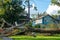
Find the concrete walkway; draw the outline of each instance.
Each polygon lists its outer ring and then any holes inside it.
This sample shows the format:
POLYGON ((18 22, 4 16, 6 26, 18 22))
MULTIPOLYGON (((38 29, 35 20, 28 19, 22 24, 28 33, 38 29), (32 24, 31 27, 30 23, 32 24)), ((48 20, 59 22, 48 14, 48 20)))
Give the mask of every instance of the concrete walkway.
POLYGON ((12 38, 4 37, 1 39, 6 40, 14 40, 12 38))

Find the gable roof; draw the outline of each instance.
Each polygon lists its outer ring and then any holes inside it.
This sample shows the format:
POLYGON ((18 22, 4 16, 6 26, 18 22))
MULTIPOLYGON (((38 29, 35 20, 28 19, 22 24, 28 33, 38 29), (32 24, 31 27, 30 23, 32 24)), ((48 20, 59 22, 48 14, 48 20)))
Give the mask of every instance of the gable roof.
POLYGON ((54 20, 58 22, 60 22, 60 20, 57 19, 53 17, 48 14, 49 15, 45 15, 43 18, 47 16, 48 16, 52 18, 54 20))

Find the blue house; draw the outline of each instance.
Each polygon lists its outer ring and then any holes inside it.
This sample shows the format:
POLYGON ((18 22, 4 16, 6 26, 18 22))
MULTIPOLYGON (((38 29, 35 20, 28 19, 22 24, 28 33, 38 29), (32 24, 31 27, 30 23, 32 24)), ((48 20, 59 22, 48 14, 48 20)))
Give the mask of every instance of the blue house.
POLYGON ((43 25, 54 24, 59 24, 60 22, 60 20, 49 15, 45 15, 45 16, 40 17, 36 20, 32 22, 33 27, 34 26, 38 24, 41 24, 43 27, 43 25))
POLYGON ((53 16, 47 15, 43 17, 42 18, 42 24, 46 24, 44 25, 51 24, 58 24, 60 21, 60 20, 57 19, 52 17, 53 16))

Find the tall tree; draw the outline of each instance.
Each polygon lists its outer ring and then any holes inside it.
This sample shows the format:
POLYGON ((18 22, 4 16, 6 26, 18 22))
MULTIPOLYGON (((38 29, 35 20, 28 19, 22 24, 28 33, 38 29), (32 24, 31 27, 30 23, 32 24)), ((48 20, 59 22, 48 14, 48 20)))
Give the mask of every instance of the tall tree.
MULTIPOLYGON (((51 3, 55 5, 60 6, 60 0, 51 0, 51 3)), ((58 10, 58 13, 60 13, 60 10, 58 10)))
POLYGON ((60 6, 60 0, 51 0, 52 5, 53 4, 57 4, 56 5, 60 6))
POLYGON ((16 21, 18 21, 20 16, 18 15, 24 11, 24 9, 22 7, 22 0, 12 0, 10 1, 12 2, 8 1, 5 3, 3 0, 3 7, 5 10, 4 15, 2 17, 8 22, 12 24, 16 21))

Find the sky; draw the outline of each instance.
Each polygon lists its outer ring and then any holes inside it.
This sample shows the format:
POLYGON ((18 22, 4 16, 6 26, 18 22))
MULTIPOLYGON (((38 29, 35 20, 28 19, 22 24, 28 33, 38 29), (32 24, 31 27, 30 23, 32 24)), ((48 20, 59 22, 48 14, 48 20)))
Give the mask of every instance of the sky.
MULTIPOLYGON (((35 7, 36 6, 39 12, 42 12, 46 11, 47 7, 48 9, 48 5, 49 5, 51 0, 30 0, 30 4, 33 5, 33 3, 35 7)), ((31 10, 34 10, 32 7, 31 10)))
POLYGON ((39 12, 43 12, 46 11, 47 7, 48 9, 48 5, 49 5, 51 0, 33 0, 35 1, 34 5, 35 3, 35 7, 36 5, 39 12))
MULTIPOLYGON (((33 7, 30 8, 30 14, 32 15, 33 14, 37 14, 38 12, 41 13, 45 12, 45 11, 49 14, 54 14, 52 13, 56 14, 58 9, 59 11, 60 9, 60 7, 56 5, 51 5, 51 0, 30 0, 30 3, 33 7), (38 10, 36 11, 34 10, 34 6, 36 6, 38 10)), ((28 10, 27 6, 26 8, 26 12, 28 10)))

